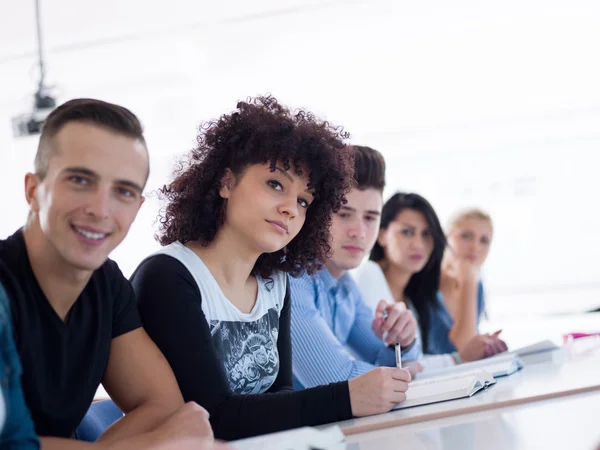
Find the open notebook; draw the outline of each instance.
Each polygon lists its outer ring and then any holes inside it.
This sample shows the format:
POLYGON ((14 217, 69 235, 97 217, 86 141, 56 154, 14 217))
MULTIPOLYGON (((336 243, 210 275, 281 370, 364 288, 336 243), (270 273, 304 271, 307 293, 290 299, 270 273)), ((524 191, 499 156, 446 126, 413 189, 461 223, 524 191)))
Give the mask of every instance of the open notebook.
POLYGON ((243 450, 318 450, 316 449, 338 450, 345 449, 344 436, 338 425, 323 429, 318 429, 310 427, 305 427, 269 434, 244 439, 230 442, 228 444, 232 449, 243 450))
POLYGON ((496 383, 496 381, 490 373, 483 370, 473 370, 475 371, 457 373, 457 374, 437 376, 421 380, 416 379, 409 384, 409 388, 407 392, 407 399, 403 402, 398 404, 394 409, 399 409, 462 398, 469 397, 482 390, 496 383))
POLYGON ((489 358, 434 370, 426 370, 420 373, 416 377, 417 380, 422 380, 430 378, 467 372, 471 372, 475 370, 483 370, 489 373, 495 378, 510 375, 523 368, 523 364, 518 355, 511 353, 504 353, 489 358))
POLYGON ((518 349, 511 352, 520 356, 524 356, 542 352, 552 351, 553 350, 557 350, 559 347, 555 345, 552 341, 548 340, 544 340, 518 349))

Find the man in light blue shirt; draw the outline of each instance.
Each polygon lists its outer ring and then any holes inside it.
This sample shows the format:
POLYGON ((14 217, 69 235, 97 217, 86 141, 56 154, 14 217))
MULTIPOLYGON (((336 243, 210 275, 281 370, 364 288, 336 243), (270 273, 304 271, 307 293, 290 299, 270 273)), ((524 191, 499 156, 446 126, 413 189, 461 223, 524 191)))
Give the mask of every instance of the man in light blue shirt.
POLYGON ((395 366, 396 362, 393 348, 396 341, 402 345, 402 361, 417 359, 422 349, 415 342, 417 324, 412 314, 403 303, 389 303, 383 300, 378 304, 375 313, 365 304, 357 287, 347 271, 358 266, 374 245, 378 235, 381 211, 383 203, 382 194, 385 183, 385 163, 381 154, 372 148, 355 146, 355 177, 357 185, 347 196, 348 203, 334 216, 331 229, 331 256, 325 263, 323 269, 313 275, 305 275, 290 279, 292 306, 292 346, 294 383, 297 390, 350 379, 380 366, 395 366))

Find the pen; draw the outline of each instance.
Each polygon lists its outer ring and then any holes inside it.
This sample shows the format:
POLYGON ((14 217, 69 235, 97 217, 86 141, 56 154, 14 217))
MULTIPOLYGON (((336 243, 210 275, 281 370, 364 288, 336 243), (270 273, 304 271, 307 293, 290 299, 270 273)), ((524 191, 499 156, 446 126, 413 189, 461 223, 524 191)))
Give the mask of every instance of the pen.
POLYGON ((395 346, 396 365, 397 368, 402 368, 401 355, 401 350, 400 343, 396 343, 395 346))

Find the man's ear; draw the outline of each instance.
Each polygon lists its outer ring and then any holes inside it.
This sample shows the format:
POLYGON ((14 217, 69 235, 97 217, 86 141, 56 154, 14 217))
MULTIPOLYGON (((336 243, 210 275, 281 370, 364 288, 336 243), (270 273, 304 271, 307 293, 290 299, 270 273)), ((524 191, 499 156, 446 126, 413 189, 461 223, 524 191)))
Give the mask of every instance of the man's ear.
POLYGON ((33 173, 27 173, 25 176, 25 192, 26 200, 32 212, 39 212, 39 204, 37 196, 37 191, 40 186, 41 182, 39 176, 33 173))
POLYGON ((223 199, 228 199, 232 190, 235 186, 235 178, 233 172, 228 167, 225 171, 225 173, 221 179, 220 183, 219 194, 223 199))

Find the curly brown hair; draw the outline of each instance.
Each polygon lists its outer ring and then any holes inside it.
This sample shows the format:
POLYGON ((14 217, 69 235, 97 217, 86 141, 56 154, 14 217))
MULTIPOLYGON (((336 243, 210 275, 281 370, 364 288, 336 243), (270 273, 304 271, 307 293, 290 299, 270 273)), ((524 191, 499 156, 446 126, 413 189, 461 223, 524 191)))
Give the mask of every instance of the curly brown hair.
POLYGON ((314 199, 307 211, 305 222, 299 233, 285 248, 273 253, 261 254, 253 269, 253 273, 267 279, 277 270, 296 276, 305 271, 311 274, 320 269, 330 253, 330 230, 332 215, 346 202, 345 195, 353 186, 353 152, 342 142, 350 136, 340 127, 335 127, 304 110, 292 111, 281 105, 270 95, 239 102, 235 111, 200 126, 196 148, 176 167, 174 180, 159 190, 167 204, 159 215, 159 241, 163 246, 175 242, 199 241, 203 246, 212 241, 224 220, 224 200, 219 194, 222 179, 229 167, 237 179, 252 164, 270 163, 272 171, 278 161, 288 171, 291 167, 299 176, 306 170, 309 180, 309 187, 315 190, 314 199))

